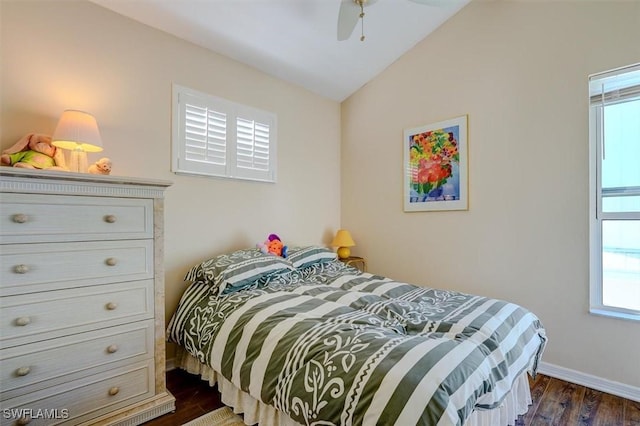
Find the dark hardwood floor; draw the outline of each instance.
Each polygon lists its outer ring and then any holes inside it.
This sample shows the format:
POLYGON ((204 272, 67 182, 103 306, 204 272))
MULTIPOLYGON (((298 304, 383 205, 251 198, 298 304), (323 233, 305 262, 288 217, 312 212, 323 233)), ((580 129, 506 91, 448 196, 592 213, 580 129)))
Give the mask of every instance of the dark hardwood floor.
POLYGON ((190 374, 182 370, 176 368, 167 372, 167 387, 176 399, 176 411, 164 415, 145 423, 144 426, 175 426, 182 425, 224 405, 221 400, 217 387, 210 387, 207 381, 202 380, 199 375, 190 374))
MULTIPOLYGON (((530 380, 533 402, 527 414, 518 419, 517 426, 538 426, 547 425, 562 426, 566 425, 591 426, 640 426, 640 403, 597 391, 589 388, 539 374, 535 380, 530 380)), ((178 369, 167 372, 167 387, 176 398, 176 412, 165 415, 146 423, 145 426, 178 426, 223 406, 220 400, 220 395, 216 387, 212 388, 198 376, 190 374, 178 369)))
POLYGON ((569 425, 592 426, 640 426, 640 403, 547 376, 539 374, 535 380, 530 380, 533 403, 526 414, 519 419, 518 425, 569 425))

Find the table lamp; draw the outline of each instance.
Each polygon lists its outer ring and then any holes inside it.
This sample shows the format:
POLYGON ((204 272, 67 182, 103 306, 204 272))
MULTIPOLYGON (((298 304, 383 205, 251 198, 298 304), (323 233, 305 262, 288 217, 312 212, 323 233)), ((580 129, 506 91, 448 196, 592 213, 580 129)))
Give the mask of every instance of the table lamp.
POLYGON ((344 259, 350 257, 350 247, 355 246, 355 243, 350 234, 349 231, 343 229, 339 229, 333 241, 331 246, 338 247, 337 253, 339 258, 344 259))
POLYGON ((86 152, 99 152, 103 150, 102 143, 96 120, 91 114, 82 111, 74 110, 65 110, 60 118, 53 135, 52 140, 52 144, 57 147, 71 151, 71 155, 69 169, 74 172, 87 173, 88 169, 87 158, 86 152))

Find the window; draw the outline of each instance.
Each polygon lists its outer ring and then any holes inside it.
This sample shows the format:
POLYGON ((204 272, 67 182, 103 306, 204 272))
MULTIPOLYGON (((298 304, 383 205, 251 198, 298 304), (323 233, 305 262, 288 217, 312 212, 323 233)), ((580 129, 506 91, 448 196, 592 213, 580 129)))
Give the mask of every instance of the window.
POLYGON ((590 298, 591 312, 624 318, 640 320, 640 63, 632 66, 590 76, 589 81, 590 109, 590 272, 590 298))
POLYGON ((276 182, 276 118, 275 114, 232 102, 177 85, 173 85, 173 103, 172 120, 173 124, 172 145, 172 171, 178 173, 202 175, 272 182, 276 182))

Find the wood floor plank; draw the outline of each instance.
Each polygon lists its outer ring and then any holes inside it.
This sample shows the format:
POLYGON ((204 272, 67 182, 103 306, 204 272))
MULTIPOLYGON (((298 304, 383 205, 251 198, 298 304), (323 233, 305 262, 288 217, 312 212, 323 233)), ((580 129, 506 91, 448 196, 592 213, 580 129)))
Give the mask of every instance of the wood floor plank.
POLYGON ((523 422, 516 425, 517 426, 525 426, 530 425, 543 397, 551 378, 548 376, 537 374, 535 379, 530 377, 529 381, 531 392, 532 403, 527 413, 523 416, 519 416, 518 420, 523 422))
POLYGON ((555 425, 577 425, 580 409, 585 392, 585 388, 578 385, 553 378, 551 378, 542 400, 535 413, 531 423, 532 426, 555 425))
POLYGON ((640 402, 636 401, 633 401, 625 399, 624 402, 624 426, 640 426, 640 402))
POLYGON ((194 375, 178 369, 174 369, 167 373, 167 388, 173 394, 176 399, 176 412, 166 414, 158 418, 145 423, 144 426, 173 426, 182 425, 224 405, 221 401, 221 396, 216 387, 210 387, 207 381, 202 380, 199 375, 194 375))
POLYGON ((581 426, 623 426, 624 406, 622 399, 593 389, 586 388, 584 399, 581 409, 578 424, 581 426))

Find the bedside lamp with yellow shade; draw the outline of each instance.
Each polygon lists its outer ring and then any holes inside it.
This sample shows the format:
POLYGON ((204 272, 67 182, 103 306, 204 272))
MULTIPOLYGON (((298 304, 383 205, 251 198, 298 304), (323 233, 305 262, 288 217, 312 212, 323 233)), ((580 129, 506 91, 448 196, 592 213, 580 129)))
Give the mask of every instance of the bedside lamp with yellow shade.
POLYGON ((340 229, 337 233, 333 240, 332 245, 334 247, 338 247, 337 252, 339 259, 347 259, 350 255, 350 247, 355 246, 355 243, 350 234, 348 230, 340 229))

